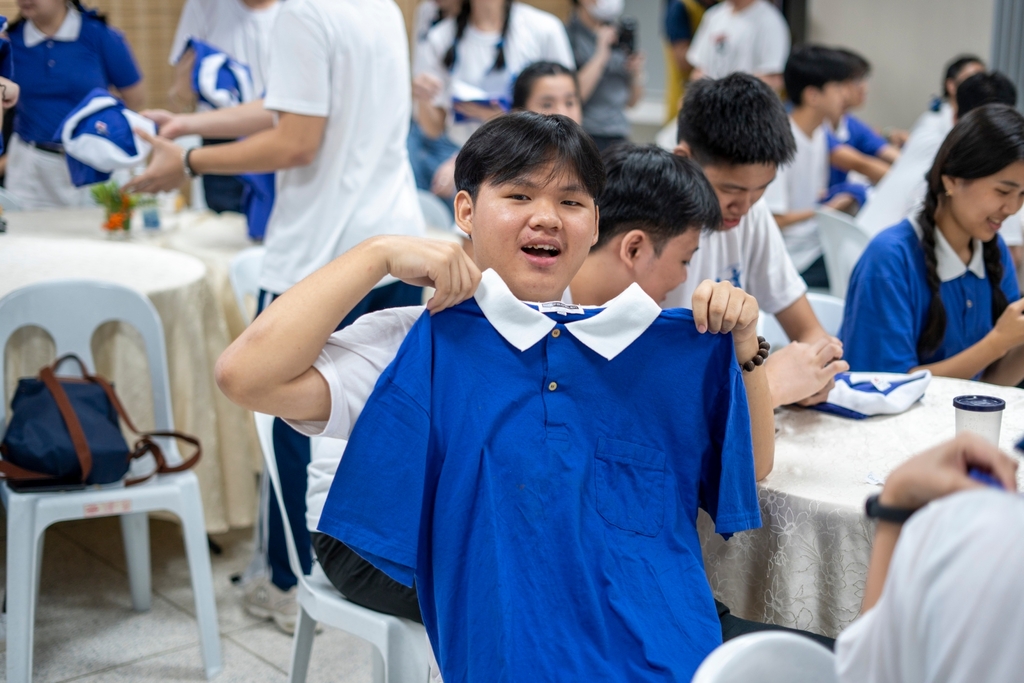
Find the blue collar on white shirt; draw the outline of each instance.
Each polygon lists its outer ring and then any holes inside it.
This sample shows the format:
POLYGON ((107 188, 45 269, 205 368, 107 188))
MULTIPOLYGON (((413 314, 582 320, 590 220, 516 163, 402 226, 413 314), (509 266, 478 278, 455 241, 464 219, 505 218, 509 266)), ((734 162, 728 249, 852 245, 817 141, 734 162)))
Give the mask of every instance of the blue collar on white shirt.
POLYGON ((41 32, 32 21, 26 21, 23 35, 25 46, 31 48, 47 40, 53 40, 65 42, 74 42, 78 40, 82 24, 81 14, 76 8, 68 6, 65 18, 60 27, 54 35, 48 36, 41 32))
MULTIPOLYGON (((986 279, 983 251, 983 245, 979 239, 972 239, 972 256, 969 263, 965 264, 945 238, 941 231, 935 228, 936 242, 937 273, 941 282, 948 282, 963 276, 968 270, 974 274, 980 279, 986 279)), ((907 217, 919 239, 922 235, 922 231, 916 220, 916 215, 907 217)))
MULTIPOLYGON (((592 350, 610 361, 642 335, 661 313, 661 307, 649 297, 638 284, 633 283, 626 290, 606 304, 602 311, 591 317, 566 323, 565 329, 592 350)), ((532 347, 549 333, 558 323, 545 314, 516 298, 495 271, 489 269, 484 272, 475 295, 476 301, 489 323, 512 345, 522 351, 532 347)))

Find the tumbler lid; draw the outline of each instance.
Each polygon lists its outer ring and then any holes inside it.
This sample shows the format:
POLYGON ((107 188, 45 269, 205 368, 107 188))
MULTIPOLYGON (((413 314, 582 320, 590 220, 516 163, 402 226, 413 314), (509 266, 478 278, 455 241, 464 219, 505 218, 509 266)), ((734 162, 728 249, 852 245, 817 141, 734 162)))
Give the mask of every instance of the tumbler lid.
POLYGON ((965 395, 956 397, 952 400, 955 408, 967 411, 978 412, 996 412, 1004 410, 1005 406, 1005 400, 995 397, 979 395, 965 395))

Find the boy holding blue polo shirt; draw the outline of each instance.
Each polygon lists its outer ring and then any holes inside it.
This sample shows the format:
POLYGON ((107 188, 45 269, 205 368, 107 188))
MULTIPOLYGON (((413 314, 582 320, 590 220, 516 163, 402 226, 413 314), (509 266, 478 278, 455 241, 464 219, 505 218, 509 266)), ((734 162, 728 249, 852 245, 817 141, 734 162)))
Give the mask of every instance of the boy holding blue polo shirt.
POLYGON ((604 172, 592 143, 577 125, 562 117, 516 114, 487 123, 468 141, 457 164, 456 220, 472 238, 478 267, 455 245, 408 238, 378 238, 364 243, 297 285, 269 308, 220 359, 217 378, 228 397, 248 407, 285 416, 303 431, 351 438, 320 521, 320 530, 335 535, 401 583, 416 583, 425 623, 446 681, 551 679, 688 680, 705 655, 722 640, 720 626, 702 566, 695 526, 698 505, 712 513, 722 533, 759 526, 750 425, 744 381, 765 381, 757 364, 756 301, 726 283, 704 285, 695 311, 663 311, 635 284, 602 309, 584 309, 557 301, 597 238, 598 206, 604 172), (403 309, 372 314, 332 337, 337 322, 381 276, 388 275, 437 288, 426 315, 403 309), (367 360, 380 346, 398 344, 397 357, 382 374, 367 360), (556 301, 534 308, 523 301, 556 301))

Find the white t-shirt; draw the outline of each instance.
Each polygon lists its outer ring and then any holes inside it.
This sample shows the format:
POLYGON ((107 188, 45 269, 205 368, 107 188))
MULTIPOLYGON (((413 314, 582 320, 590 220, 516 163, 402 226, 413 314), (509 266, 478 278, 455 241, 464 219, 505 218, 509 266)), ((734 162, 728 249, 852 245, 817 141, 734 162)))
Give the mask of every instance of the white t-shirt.
MULTIPOLYGON (((351 325, 332 334, 314 365, 325 378, 331 390, 332 406, 330 422, 287 421, 297 430, 312 437, 325 433, 335 435, 350 433, 379 377, 395 357, 409 330, 421 315, 425 307, 416 306, 382 310, 362 316, 351 325)), ((324 504, 347 441, 339 438, 314 438, 311 443, 311 460, 307 470, 306 516, 308 529, 316 530, 324 504)))
POLYGON ((686 281, 670 292, 662 304, 663 308, 679 307, 692 308, 693 291, 703 280, 728 281, 755 297, 761 310, 773 315, 786 309, 807 292, 807 286, 792 263, 775 220, 763 198, 755 203, 735 228, 701 235, 698 249, 691 258, 686 281))
POLYGON ((528 5, 516 2, 512 5, 507 34, 504 43, 505 69, 492 70, 497 54, 497 46, 501 38, 500 32, 482 32, 468 24, 456 49, 456 60, 450 73, 444 64, 444 57, 454 41, 457 26, 454 18, 447 19, 434 26, 417 48, 414 74, 427 73, 439 79, 445 85, 433 104, 447 110, 446 129, 449 139, 461 146, 482 123, 478 121, 457 122, 451 106, 453 97, 474 99, 466 95, 479 91, 481 99, 511 98, 511 89, 516 76, 527 66, 536 61, 558 62, 574 72, 576 66, 564 26, 557 17, 528 5))
POLYGON ((869 195, 866 203, 855 219, 858 225, 871 236, 902 221, 924 194, 925 176, 933 164, 935 156, 945 138, 954 126, 952 107, 945 102, 938 112, 926 111, 914 125, 899 157, 869 195))
POLYGON ((721 78, 731 73, 740 72, 758 75, 779 74, 783 72, 789 54, 790 44, 790 32, 785 20, 777 8, 765 0, 756 0, 753 4, 739 12, 735 12, 731 3, 727 1, 714 6, 706 11, 697 30, 687 54, 688 61, 710 78, 721 78))
POLYGON ((839 635, 835 645, 837 678, 842 683, 969 683, 985 681, 1019 681, 1024 670, 1024 650, 1019 645, 1024 637, 1024 586, 1017 571, 1024 563, 1024 547, 1017 541, 1024 532, 1024 499, 1004 491, 986 488, 953 494, 930 504, 915 514, 902 528, 879 601, 839 635))
MULTIPOLYGON (((778 215, 816 208, 827 190, 830 170, 830 163, 825 128, 820 125, 809 138, 791 119, 791 127, 796 143, 796 152, 793 160, 789 165, 780 168, 775 179, 768 187, 764 197, 772 213, 778 215)), ((822 254, 816 219, 812 218, 781 229, 787 249, 797 270, 802 273, 822 254)))
POLYGON ((181 14, 173 41, 169 59, 171 65, 177 64, 189 39, 193 37, 219 49, 250 68, 256 93, 261 95, 266 87, 271 41, 271 31, 281 8, 281 2, 276 2, 270 6, 259 10, 250 9, 240 0, 187 0, 181 14))
POLYGON ((433 23, 438 14, 439 8, 434 0, 421 0, 416 8, 413 22, 414 40, 418 43, 426 39, 427 34, 434 24, 433 23))
POLYGON ((411 110, 408 46, 404 20, 394 0, 286 0, 273 30, 274 48, 264 106, 270 110, 327 118, 318 156, 309 165, 278 171, 275 204, 268 224, 264 265, 259 287, 277 295, 365 239, 382 234, 423 235, 424 226, 406 146, 411 110))

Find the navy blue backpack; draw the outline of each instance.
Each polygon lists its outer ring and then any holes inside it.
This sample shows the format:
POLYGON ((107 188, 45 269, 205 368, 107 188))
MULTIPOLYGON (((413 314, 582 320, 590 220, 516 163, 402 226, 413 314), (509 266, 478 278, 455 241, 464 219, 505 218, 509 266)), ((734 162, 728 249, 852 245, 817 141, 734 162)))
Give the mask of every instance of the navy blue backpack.
POLYGON ((135 428, 109 383, 101 377, 89 374, 81 360, 73 354, 67 354, 41 370, 39 378, 21 378, 11 404, 11 416, 0 450, 0 478, 18 484, 46 486, 108 484, 120 481, 127 474, 132 460, 151 453, 156 461, 157 468, 148 475, 126 481, 126 485, 136 484, 158 473, 178 472, 194 466, 201 456, 200 442, 194 437, 178 432, 141 432, 135 428), (167 466, 162 450, 152 437, 173 437, 192 444, 196 452, 188 459, 175 467, 167 466), (56 377, 55 370, 66 360, 76 361, 83 379, 56 377), (119 416, 129 429, 141 437, 130 450, 121 432, 119 416))

